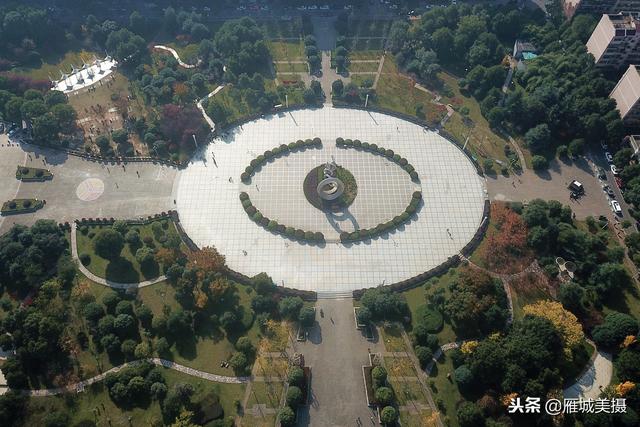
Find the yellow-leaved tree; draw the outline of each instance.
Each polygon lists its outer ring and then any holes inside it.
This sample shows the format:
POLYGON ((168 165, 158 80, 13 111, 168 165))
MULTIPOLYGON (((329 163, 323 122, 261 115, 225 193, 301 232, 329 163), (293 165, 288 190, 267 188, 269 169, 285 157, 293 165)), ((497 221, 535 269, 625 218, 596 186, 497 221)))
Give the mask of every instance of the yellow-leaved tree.
POLYGON ((544 318, 550 321, 558 331, 563 341, 565 355, 570 359, 572 358, 572 350, 582 343, 584 337, 584 333, 581 325, 574 314, 564 309, 561 303, 549 300, 545 300, 532 304, 526 305, 523 309, 524 313, 527 314, 544 318))

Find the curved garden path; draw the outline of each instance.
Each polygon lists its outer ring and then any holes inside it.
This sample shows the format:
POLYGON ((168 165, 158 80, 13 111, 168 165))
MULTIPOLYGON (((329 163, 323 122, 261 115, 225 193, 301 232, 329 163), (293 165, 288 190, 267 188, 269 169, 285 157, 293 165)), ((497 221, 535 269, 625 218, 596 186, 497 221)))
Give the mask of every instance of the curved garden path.
POLYGON ((155 45, 153 49, 166 51, 172 54, 173 57, 178 61, 179 65, 183 67, 184 68, 191 69, 196 67, 199 66, 202 61, 199 58, 196 64, 188 64, 182 61, 179 56, 175 49, 172 48, 167 46, 161 45, 155 45))
POLYGON ((205 109, 202 105, 203 101, 217 94, 221 90, 226 86, 223 84, 217 87, 217 88, 201 99, 196 103, 198 109, 199 109, 208 125, 209 125, 212 131, 216 130, 215 129, 215 124, 211 117, 207 114, 205 109))
POLYGON ((124 283, 116 282, 97 276, 86 268, 79 259, 77 248, 77 223, 73 222, 71 225, 71 241, 72 257, 76 262, 79 270, 88 278, 96 283, 113 288, 120 289, 139 288, 148 286, 165 281, 167 276, 162 275, 154 279, 144 281, 135 283, 124 283))
MULTIPOLYGON (((112 368, 105 372, 83 381, 63 387, 50 389, 28 390, 20 390, 21 394, 32 396, 52 396, 69 392, 80 392, 84 391, 85 387, 104 380, 108 374, 117 372, 124 368, 138 365, 145 361, 149 362, 155 365, 175 370, 185 374, 215 382, 230 384, 241 384, 250 382, 251 377, 239 377, 223 376, 209 373, 193 369, 168 360, 157 358, 149 358, 125 363, 119 366, 112 368)), ((9 389, 0 387, 0 395, 9 389)))

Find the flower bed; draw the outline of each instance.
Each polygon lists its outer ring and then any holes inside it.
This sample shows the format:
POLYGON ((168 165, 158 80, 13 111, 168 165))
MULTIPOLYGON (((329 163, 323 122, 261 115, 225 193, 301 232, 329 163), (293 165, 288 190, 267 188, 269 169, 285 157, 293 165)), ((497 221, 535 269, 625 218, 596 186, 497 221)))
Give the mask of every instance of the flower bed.
POLYGON ((353 148, 358 149, 383 156, 399 165, 401 167, 410 175, 412 181, 419 182, 419 177, 413 166, 409 163, 407 159, 394 152, 393 150, 380 146, 366 142, 362 142, 357 139, 353 140, 349 139, 344 139, 340 137, 336 139, 336 146, 340 148, 353 148))
POLYGON ((374 227, 369 229, 362 229, 352 232, 344 232, 340 233, 340 239, 343 243, 360 241, 376 237, 384 233, 395 229, 409 220, 412 215, 416 213, 422 199, 422 195, 421 191, 415 191, 412 196, 411 202, 407 206, 404 212, 396 216, 391 220, 384 223, 381 223, 374 227))
POLYGON ((42 208, 45 202, 43 200, 33 199, 14 199, 4 203, 0 211, 2 215, 10 215, 17 214, 34 212, 42 208))
POLYGON ((246 192, 241 192, 239 197, 245 211, 252 220, 263 227, 272 232, 280 234, 292 239, 309 242, 310 243, 321 244, 325 242, 325 238, 322 232, 315 232, 298 229, 281 224, 274 220, 264 216, 252 203, 249 196, 246 192))
POLYGON ((16 179, 20 180, 24 182, 36 181, 37 182, 41 181, 50 180, 53 178, 53 174, 49 170, 45 169, 37 168, 22 166, 18 166, 16 172, 16 179))
POLYGON ((300 140, 286 144, 282 144, 279 146, 266 151, 252 160, 240 177, 241 181, 246 184, 250 182, 252 177, 258 169, 259 169, 272 158, 281 157, 295 151, 303 151, 308 148, 321 147, 322 143, 320 138, 316 137, 312 139, 300 140))

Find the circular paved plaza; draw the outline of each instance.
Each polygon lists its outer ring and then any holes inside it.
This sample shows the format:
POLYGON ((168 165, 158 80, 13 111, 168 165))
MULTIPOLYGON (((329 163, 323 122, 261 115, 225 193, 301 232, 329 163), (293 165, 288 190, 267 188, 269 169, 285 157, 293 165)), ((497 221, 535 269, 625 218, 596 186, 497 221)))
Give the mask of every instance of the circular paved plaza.
POLYGON ((437 134, 412 123, 390 116, 362 111, 326 107, 318 110, 303 110, 271 116, 245 124, 210 144, 187 168, 180 172, 174 185, 174 196, 181 221, 186 232, 199 247, 214 246, 225 256, 229 267, 250 276, 265 271, 278 285, 321 292, 342 292, 404 280, 435 267, 459 251, 470 241, 481 222, 486 193, 483 179, 477 175, 475 167, 459 148, 437 134), (304 196, 303 182, 310 170, 333 159, 352 173, 357 183, 357 196, 347 210, 338 215, 324 213, 310 204, 304 196), (297 242, 271 232, 253 222, 244 211, 238 196, 240 192, 247 192, 255 206, 266 216, 288 226, 323 233, 328 242, 320 246, 297 242), (410 221, 391 233, 357 243, 339 243, 339 232, 373 227, 402 213, 416 190, 422 191, 424 203, 410 221), (248 184, 241 183, 240 175, 251 160, 269 149, 298 140, 316 137, 322 138, 322 147, 293 152, 285 156, 275 158, 259 169, 248 184), (364 151, 336 147, 336 137, 357 139, 390 149, 408 160, 419 174, 419 182, 414 182, 400 166, 384 157, 364 151))

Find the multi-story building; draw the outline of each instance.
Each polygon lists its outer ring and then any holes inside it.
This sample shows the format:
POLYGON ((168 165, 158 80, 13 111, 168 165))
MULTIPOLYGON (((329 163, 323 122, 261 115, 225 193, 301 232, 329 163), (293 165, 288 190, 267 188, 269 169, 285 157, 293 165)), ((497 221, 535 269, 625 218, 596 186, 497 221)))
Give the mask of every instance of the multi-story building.
POLYGON ((625 126, 635 127, 640 125, 640 76, 638 66, 630 64, 627 70, 616 85, 610 95, 611 98, 615 100, 623 122, 625 126))
POLYGON ((634 17, 630 15, 620 14, 603 14, 587 43, 587 51, 593 55, 596 66, 603 68, 612 68, 616 69, 623 68, 631 64, 640 64, 640 22, 634 17))
POLYGON ((571 19, 576 13, 586 13, 599 15, 609 13, 618 13, 622 12, 626 14, 640 14, 640 0, 562 0, 563 11, 567 19, 571 19))

